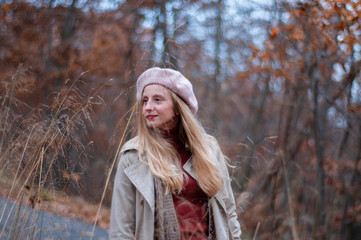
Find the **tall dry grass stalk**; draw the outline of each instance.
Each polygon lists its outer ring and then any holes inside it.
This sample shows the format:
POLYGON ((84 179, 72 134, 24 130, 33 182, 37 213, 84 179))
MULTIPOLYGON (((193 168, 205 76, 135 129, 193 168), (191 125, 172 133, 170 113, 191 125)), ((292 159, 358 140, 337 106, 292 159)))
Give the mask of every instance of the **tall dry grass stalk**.
MULTIPOLYGON (((117 161, 119 158, 120 151, 125 139, 126 134, 133 117, 136 108, 136 104, 127 112, 130 112, 130 116, 128 119, 125 129, 119 142, 117 148, 116 153, 112 161, 111 166, 106 177, 106 181, 105 184, 100 203, 99 203, 92 231, 91 238, 90 238, 91 240, 94 235, 94 233, 95 227, 97 223, 101 207, 103 203, 109 184, 110 180, 111 174, 117 161)), ((126 116, 127 114, 123 115, 126 116)))
POLYGON ((61 90, 53 95, 52 102, 49 106, 45 105, 35 108, 29 106, 20 100, 21 92, 29 92, 26 70, 20 65, 14 75, 10 78, 1 81, 0 92, 0 184, 6 187, 5 197, 6 202, 1 209, 0 222, 4 223, 0 232, 0 236, 5 236, 5 228, 10 226, 11 231, 7 234, 8 239, 33 239, 38 232, 37 225, 38 218, 42 203, 46 198, 47 190, 62 190, 65 173, 73 173, 74 167, 67 155, 74 150, 82 157, 87 158, 86 146, 82 141, 82 135, 86 133, 86 126, 91 123, 94 107, 104 103, 99 96, 100 87, 86 95, 78 87, 85 84, 82 80, 84 73, 73 81, 68 81, 61 90), (35 212, 20 211, 20 205, 12 205, 10 212, 5 214, 5 210, 11 199, 19 203, 27 204, 35 212), (29 223, 31 227, 24 228, 29 223), (13 219, 10 223, 11 215, 13 219))

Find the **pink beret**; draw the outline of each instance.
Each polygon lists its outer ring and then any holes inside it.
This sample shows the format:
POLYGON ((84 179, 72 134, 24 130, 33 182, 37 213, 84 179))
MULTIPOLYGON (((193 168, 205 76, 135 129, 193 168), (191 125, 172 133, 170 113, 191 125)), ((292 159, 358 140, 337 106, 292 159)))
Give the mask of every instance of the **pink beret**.
POLYGON ((146 86, 152 84, 158 84, 163 86, 167 88, 175 93, 184 100, 189 107, 192 113, 195 114, 198 109, 198 103, 193 91, 192 83, 179 72, 171 69, 154 67, 147 70, 141 74, 137 81, 137 91, 136 96, 138 101, 140 101, 142 96, 143 91, 146 86))

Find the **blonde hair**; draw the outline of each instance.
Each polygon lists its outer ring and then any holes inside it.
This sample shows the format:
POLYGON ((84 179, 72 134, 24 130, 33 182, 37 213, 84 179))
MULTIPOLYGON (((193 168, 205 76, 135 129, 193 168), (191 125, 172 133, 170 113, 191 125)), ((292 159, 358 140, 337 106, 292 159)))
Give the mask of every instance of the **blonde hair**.
MULTIPOLYGON (((209 144, 210 140, 203 128, 184 101, 172 91, 168 90, 173 100, 174 106, 179 112, 179 137, 184 144, 189 148, 193 158, 193 167, 197 176, 197 181, 201 189, 209 196, 215 195, 223 187, 223 179, 220 171, 217 165, 217 157, 213 154, 209 144)), ((180 158, 176 150, 168 140, 162 137, 159 129, 155 128, 149 128, 146 124, 145 119, 141 113, 142 107, 142 100, 138 106, 140 111, 138 119, 138 123, 139 149, 138 153, 139 159, 146 161, 154 175, 160 179, 164 184, 167 190, 173 193, 180 192, 183 188, 183 172, 181 167, 180 158)))

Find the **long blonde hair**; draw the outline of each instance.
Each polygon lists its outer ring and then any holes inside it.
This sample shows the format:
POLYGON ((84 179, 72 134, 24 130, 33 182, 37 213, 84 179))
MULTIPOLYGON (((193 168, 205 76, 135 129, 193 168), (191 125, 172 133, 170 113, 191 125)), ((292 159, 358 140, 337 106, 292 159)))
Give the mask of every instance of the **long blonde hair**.
MULTIPOLYGON (((220 171, 217 165, 217 157, 212 153, 209 136, 207 136, 203 128, 184 101, 172 91, 168 90, 172 97, 175 109, 179 111, 179 137, 184 144, 189 148, 193 158, 193 167, 197 176, 197 181, 201 189, 209 196, 215 195, 223 187, 223 179, 220 171)), ((146 124, 145 117, 141 114, 142 108, 142 101, 138 104, 139 111, 138 124, 139 148, 138 155, 140 159, 146 161, 154 175, 160 179, 164 183, 167 190, 173 193, 180 192, 183 188, 183 172, 181 167, 180 158, 176 150, 168 140, 163 137, 158 128, 149 128, 146 124)))

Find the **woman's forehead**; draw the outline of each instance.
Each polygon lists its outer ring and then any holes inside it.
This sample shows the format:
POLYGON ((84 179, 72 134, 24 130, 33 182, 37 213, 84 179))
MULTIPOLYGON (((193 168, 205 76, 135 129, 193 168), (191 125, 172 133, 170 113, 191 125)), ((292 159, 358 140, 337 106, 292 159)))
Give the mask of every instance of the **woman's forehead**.
POLYGON ((143 96, 148 95, 170 95, 169 92, 169 90, 165 87, 161 85, 157 84, 151 84, 147 86, 146 86, 143 91, 143 96))

